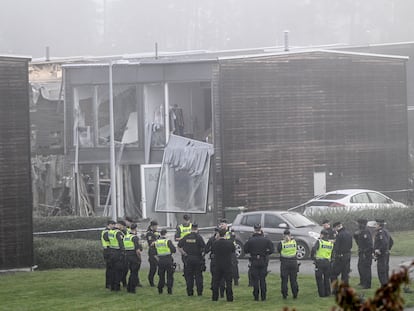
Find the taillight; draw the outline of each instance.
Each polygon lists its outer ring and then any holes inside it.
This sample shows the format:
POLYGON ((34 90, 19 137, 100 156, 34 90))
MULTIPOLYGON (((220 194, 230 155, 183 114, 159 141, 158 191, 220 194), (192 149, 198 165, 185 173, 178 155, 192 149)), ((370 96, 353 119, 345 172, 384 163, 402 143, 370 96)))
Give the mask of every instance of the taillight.
POLYGON ((329 207, 345 207, 345 205, 340 203, 334 202, 330 204, 329 207))

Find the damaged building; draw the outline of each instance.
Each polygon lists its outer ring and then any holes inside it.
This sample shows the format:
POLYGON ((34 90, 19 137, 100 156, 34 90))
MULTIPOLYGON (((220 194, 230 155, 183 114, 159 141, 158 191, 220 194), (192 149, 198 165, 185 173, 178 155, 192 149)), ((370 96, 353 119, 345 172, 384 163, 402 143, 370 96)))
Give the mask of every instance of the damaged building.
POLYGON ((135 217, 156 218, 164 225, 173 225, 180 220, 179 212, 192 212, 200 223, 211 224, 229 208, 243 207, 249 210, 264 209, 285 209, 304 202, 321 190, 327 191, 342 188, 366 188, 384 190, 406 189, 408 178, 407 102, 406 93, 406 57, 331 51, 301 51, 293 52, 234 55, 203 54, 199 55, 135 59, 99 63, 63 65, 65 103, 64 118, 64 145, 66 160, 70 166, 72 200, 77 214, 86 215, 97 213, 111 215, 112 196, 116 199, 117 216, 129 215, 135 217), (111 164, 116 170, 116 189, 111 189, 111 164))

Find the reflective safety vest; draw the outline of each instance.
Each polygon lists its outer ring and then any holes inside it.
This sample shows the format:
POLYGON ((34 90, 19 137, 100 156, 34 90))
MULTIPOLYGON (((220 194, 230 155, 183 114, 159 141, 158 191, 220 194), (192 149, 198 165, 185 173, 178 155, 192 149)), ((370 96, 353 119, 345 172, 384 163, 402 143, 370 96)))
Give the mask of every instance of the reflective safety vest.
POLYGON ((124 245, 125 250, 135 250, 135 246, 133 240, 134 235, 130 233, 127 233, 124 237, 123 239, 124 245))
POLYGON ((315 258, 318 259, 326 259, 330 260, 333 248, 333 242, 328 241, 320 239, 319 242, 319 247, 315 255, 315 258))
POLYGON ((122 232, 118 229, 113 229, 108 231, 109 243, 109 247, 112 249, 119 249, 120 247, 117 239, 116 236, 118 232, 122 232))
POLYGON ((157 255, 159 256, 163 256, 170 255, 171 253, 171 251, 168 245, 168 240, 164 238, 161 238, 156 241, 155 242, 155 247, 157 251, 157 255))
POLYGON ((191 222, 188 226, 184 226, 182 223, 179 227, 180 229, 180 239, 181 239, 190 233, 191 233, 192 226, 191 222))
POLYGON ((109 230, 110 229, 106 228, 101 232, 101 243, 103 248, 105 249, 109 247, 110 246, 110 242, 104 239, 104 234, 107 232, 109 232, 109 230))
POLYGON ((282 241, 282 245, 281 256, 285 258, 295 258, 297 253, 297 245, 295 240, 293 239, 287 242, 285 241, 282 241))
POLYGON ((231 239, 231 232, 230 231, 226 231, 225 235, 225 239, 227 240, 231 239))

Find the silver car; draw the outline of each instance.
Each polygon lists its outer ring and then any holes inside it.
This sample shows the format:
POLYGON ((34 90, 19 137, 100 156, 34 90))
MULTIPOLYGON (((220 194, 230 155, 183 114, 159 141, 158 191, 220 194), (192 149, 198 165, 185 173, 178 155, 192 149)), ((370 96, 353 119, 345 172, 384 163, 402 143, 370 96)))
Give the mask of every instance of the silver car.
POLYGON ((243 248, 245 243, 252 235, 254 231, 253 226, 256 224, 261 224, 262 229, 266 237, 270 239, 276 247, 279 242, 283 239, 283 233, 285 229, 289 229, 292 235, 297 242, 297 259, 305 259, 309 257, 311 248, 319 237, 322 227, 318 225, 310 219, 296 212, 284 211, 255 211, 253 212, 248 212, 237 215, 232 225, 236 238, 236 254, 239 258, 244 256, 243 248))

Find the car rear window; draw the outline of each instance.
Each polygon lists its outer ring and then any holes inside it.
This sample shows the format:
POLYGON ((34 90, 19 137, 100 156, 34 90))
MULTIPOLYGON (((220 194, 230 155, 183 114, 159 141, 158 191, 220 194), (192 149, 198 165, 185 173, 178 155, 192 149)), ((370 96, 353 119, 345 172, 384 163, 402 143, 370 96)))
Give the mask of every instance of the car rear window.
POLYGON ((333 194, 329 194, 319 198, 318 200, 336 200, 344 198, 348 195, 347 194, 343 194, 335 193, 333 194))

